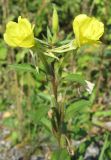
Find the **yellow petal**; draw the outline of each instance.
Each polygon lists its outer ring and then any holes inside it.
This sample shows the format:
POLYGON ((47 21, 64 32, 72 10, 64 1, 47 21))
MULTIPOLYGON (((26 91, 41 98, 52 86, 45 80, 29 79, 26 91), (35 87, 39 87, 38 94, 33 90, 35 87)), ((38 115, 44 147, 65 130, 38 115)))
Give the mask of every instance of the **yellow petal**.
POLYGON ((83 37, 85 37, 89 39, 93 40, 97 41, 95 40, 99 40, 99 39, 102 35, 104 32, 104 24, 100 22, 94 18, 88 18, 90 19, 86 22, 85 23, 82 27, 83 37))
POLYGON ((4 39, 5 41, 9 46, 16 47, 18 45, 14 42, 14 38, 13 40, 9 35, 5 33, 4 35, 4 39))
POLYGON ((76 46, 80 47, 81 45, 89 43, 89 44, 92 43, 97 43, 95 42, 99 41, 100 37, 103 35, 104 31, 104 24, 96 19, 97 18, 92 17, 94 18, 88 17, 88 16, 84 14, 81 14, 79 15, 74 19, 73 24, 73 28, 75 35, 75 42, 76 46))
POLYGON ((31 34, 32 35, 27 35, 29 36, 24 38, 26 39, 23 39, 19 45, 20 47, 29 48, 33 47, 35 43, 35 41, 33 35, 31 34))
POLYGON ((15 47, 17 46, 22 47, 29 48, 33 46, 35 41, 34 40, 33 27, 31 27, 31 25, 29 21, 25 18, 21 18, 19 15, 18 22, 18 23, 12 21, 8 22, 8 24, 6 26, 6 31, 4 35, 4 39, 8 45, 15 47))
POLYGON ((22 31, 20 32, 26 35, 30 34, 31 32, 32 34, 32 28, 30 22, 25 18, 23 18, 19 17, 18 20, 19 31, 20 30, 22 31))
POLYGON ((14 36, 19 34, 18 25, 16 22, 11 21, 7 23, 6 28, 6 33, 10 34, 10 35, 14 36))
POLYGON ((76 17, 73 22, 73 28, 75 35, 76 42, 79 47, 80 47, 81 43, 80 45, 81 42, 80 42, 82 38, 80 31, 81 26, 85 23, 83 22, 87 20, 87 16, 85 14, 81 14, 77 16, 76 17))

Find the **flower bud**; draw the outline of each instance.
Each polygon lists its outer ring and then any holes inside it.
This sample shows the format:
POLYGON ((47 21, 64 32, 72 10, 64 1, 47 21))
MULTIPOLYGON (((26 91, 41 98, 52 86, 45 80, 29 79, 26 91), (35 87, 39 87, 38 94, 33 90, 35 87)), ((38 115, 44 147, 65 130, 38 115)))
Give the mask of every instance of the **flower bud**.
POLYGON ((54 5, 52 20, 52 28, 53 34, 57 33, 59 29, 59 20, 56 8, 54 5))

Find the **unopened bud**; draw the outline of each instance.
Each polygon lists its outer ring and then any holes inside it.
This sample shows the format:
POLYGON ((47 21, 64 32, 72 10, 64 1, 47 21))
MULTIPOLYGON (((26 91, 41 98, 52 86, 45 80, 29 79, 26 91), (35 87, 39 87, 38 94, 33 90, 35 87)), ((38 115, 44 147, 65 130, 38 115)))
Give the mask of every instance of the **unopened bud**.
POLYGON ((57 11, 55 6, 54 6, 52 20, 52 30, 54 34, 58 32, 59 28, 59 20, 57 11))

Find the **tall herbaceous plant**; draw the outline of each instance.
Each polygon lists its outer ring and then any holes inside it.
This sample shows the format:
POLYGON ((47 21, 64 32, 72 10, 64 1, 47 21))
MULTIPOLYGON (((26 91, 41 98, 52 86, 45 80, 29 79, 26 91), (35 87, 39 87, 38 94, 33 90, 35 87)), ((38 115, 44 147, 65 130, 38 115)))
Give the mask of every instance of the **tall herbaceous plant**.
MULTIPOLYGON (((4 34, 4 40, 10 47, 14 48, 19 47, 23 48, 27 48, 29 53, 33 59, 33 64, 35 67, 34 71, 38 76, 42 71, 50 87, 49 92, 51 99, 51 103, 47 106, 48 110, 47 114, 48 116, 48 120, 51 124, 51 128, 50 132, 55 138, 57 142, 58 146, 58 150, 51 155, 53 160, 57 159, 57 156, 61 154, 63 160, 69 160, 70 155, 74 155, 74 149, 71 142, 71 128, 72 118, 74 118, 75 111, 77 108, 81 111, 84 106, 90 107, 92 102, 91 100, 85 100, 76 101, 75 103, 71 102, 71 99, 66 97, 66 90, 60 90, 61 85, 67 86, 69 81, 74 84, 75 80, 81 86, 86 89, 87 93, 91 96, 94 86, 94 84, 85 79, 81 74, 77 74, 76 71, 68 70, 63 66, 64 64, 63 62, 69 57, 73 55, 74 59, 78 51, 78 49, 85 45, 92 45, 96 47, 102 45, 100 39, 104 32, 104 24, 94 17, 90 17, 84 14, 81 14, 75 17, 72 24, 72 29, 74 33, 74 36, 70 41, 60 40, 58 34, 60 29, 59 24, 59 19, 56 8, 54 5, 52 20, 52 29, 47 28, 47 38, 43 40, 39 39, 34 36, 34 25, 31 24, 28 19, 23 17, 19 16, 17 22, 9 21, 6 25, 6 30, 4 34), (43 66, 36 65, 36 57, 38 57, 43 66)), ((18 125, 22 125, 22 117, 17 113, 20 124, 18 125)), ((17 112, 23 109, 18 108, 17 112)), ((71 89, 70 87, 68 93, 71 89)), ((18 64, 19 66, 22 64, 18 64)), ((43 110, 39 113, 43 112, 43 110)))

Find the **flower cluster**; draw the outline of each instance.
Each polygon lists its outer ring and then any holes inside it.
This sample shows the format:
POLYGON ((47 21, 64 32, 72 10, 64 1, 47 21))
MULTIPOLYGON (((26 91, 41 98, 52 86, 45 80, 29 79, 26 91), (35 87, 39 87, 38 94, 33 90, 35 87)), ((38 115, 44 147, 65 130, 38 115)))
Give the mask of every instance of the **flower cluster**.
MULTIPOLYGON (((104 24, 96 19, 97 18, 92 17, 88 17, 88 16, 84 14, 81 14, 76 17, 75 18, 73 22, 73 28, 75 36, 74 45, 77 47, 79 47, 85 44, 87 44, 98 43, 101 36, 103 35, 104 31, 104 24)), ((12 46, 13 47, 21 47, 30 48, 34 46, 35 42, 34 38, 34 34, 33 30, 34 28, 26 18, 21 18, 19 15, 18 19, 18 23, 11 21, 6 25, 6 31, 4 34, 4 39, 8 45, 12 46)))

